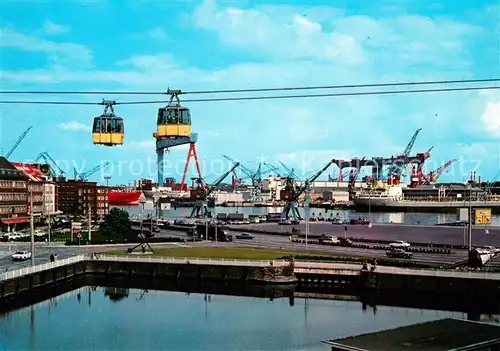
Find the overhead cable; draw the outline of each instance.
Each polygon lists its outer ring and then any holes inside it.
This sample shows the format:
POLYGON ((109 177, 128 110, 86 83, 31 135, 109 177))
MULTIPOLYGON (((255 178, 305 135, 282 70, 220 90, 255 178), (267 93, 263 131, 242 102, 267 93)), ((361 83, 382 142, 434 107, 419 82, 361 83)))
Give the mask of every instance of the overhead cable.
MULTIPOLYGON (((348 89, 357 88, 391 87, 402 86, 436 85, 453 84, 484 83, 499 82, 500 78, 491 78, 487 79, 453 80, 430 81, 410 82, 388 83, 357 84, 341 85, 312 86, 296 87, 261 88, 240 89, 218 90, 180 91, 180 94, 184 95, 189 94, 193 95, 198 94, 216 94, 239 93, 264 92, 283 91, 306 90, 348 89)), ((38 91, 6 90, 0 92, 0 94, 53 94, 90 95, 168 95, 169 91, 163 92, 141 91, 38 91)))
MULTIPOLYGON (((404 94, 427 93, 446 92, 459 91, 490 90, 496 90, 500 89, 500 86, 482 86, 480 87, 470 87, 452 88, 430 89, 406 90, 379 91, 363 92, 330 93, 320 94, 290 95, 264 96, 236 97, 211 98, 203 99, 191 99, 183 100, 184 103, 207 102, 236 101, 255 100, 297 99, 300 98, 312 98, 331 97, 354 96, 379 95, 393 95, 404 94)), ((34 101, 12 100, 0 100, 0 104, 39 104, 62 105, 102 105, 102 102, 80 102, 58 101, 34 101)), ((158 104, 167 104, 171 101, 165 100, 157 100, 153 101, 132 101, 116 102, 116 105, 158 104)))

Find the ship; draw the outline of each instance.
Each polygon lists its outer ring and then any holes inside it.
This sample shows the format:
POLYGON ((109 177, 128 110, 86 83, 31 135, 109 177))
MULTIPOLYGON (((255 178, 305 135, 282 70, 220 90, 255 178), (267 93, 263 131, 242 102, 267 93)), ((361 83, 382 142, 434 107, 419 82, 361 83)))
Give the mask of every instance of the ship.
POLYGON ((141 203, 146 201, 146 197, 144 195, 142 191, 113 191, 108 193, 108 201, 110 205, 137 205, 141 203))
POLYGON ((354 196, 352 200, 356 209, 362 211, 407 212, 455 212, 460 208, 468 207, 477 208, 490 208, 492 213, 500 213, 500 197, 496 195, 485 195, 483 190, 479 188, 468 188, 465 186, 445 187, 437 185, 433 187, 422 187, 414 189, 407 188, 402 184, 396 185, 386 185, 364 190, 354 196))

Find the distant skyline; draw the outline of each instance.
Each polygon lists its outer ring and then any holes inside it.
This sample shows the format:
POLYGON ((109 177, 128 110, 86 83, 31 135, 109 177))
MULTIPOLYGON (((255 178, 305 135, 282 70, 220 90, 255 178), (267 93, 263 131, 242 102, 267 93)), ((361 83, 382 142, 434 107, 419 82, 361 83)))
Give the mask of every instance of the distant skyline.
MULTIPOLYGON (((500 78, 500 6, 498 1, 387 1, 383 2, 331 1, 327 7, 323 1, 263 3, 248 1, 233 2, 219 1, 166 2, 60 0, 48 2, 2 2, 0 30, 0 90, 20 90, 165 91, 169 88, 183 91, 401 82, 411 81, 500 78)), ((388 157, 402 153, 415 130, 423 128, 411 153, 424 152, 434 146, 426 167, 427 172, 452 159, 459 159, 454 168, 442 176, 441 181, 464 181, 474 169, 483 179, 500 180, 500 90, 422 94, 257 101, 192 103, 185 105, 192 110, 193 132, 198 133, 197 149, 206 179, 211 182, 230 166, 222 155, 228 155, 253 169, 263 160, 276 165, 280 159, 300 176, 310 176, 332 158, 388 157)), ((48 151, 72 177, 74 165, 80 173, 108 160, 116 164, 106 172, 98 172, 89 179, 105 183, 104 176, 111 175, 110 184, 127 184, 140 177, 156 179, 154 131, 159 104, 116 106, 116 113, 125 119, 125 146, 109 148, 92 145, 91 130, 93 118, 102 114, 103 106, 0 105, 0 146, 4 155, 29 126, 33 128, 9 159, 14 162, 33 160, 41 151, 48 151)), ((98 102, 104 99, 121 101, 144 100, 166 100, 160 96, 14 95, 2 99, 98 102)), ((169 163, 164 174, 180 181, 188 147, 172 149, 165 157, 169 163)), ((333 165, 328 173, 339 174, 333 165)))

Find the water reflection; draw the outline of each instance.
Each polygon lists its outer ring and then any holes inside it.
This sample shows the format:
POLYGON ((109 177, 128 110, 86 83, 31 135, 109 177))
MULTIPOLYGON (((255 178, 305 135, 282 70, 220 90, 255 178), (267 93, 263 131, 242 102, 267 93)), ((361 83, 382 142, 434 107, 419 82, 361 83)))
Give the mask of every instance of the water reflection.
POLYGON ((133 282, 123 280, 109 283, 107 287, 99 287, 96 280, 95 285, 82 287, 55 298, 8 313, 9 318, 0 319, 0 344, 7 349, 58 350, 75 349, 75 345, 81 345, 81 349, 138 350, 151 349, 191 350, 196 349, 219 350, 223 349, 310 350, 318 346, 321 340, 336 338, 449 317, 499 323, 500 315, 489 315, 480 311, 458 312, 448 312, 440 310, 429 310, 421 307, 435 308, 430 302, 418 302, 418 297, 399 297, 376 295, 358 296, 355 292, 344 290, 334 290, 321 294, 317 291, 308 291, 292 288, 206 284, 191 282, 172 283, 169 287, 178 291, 161 291, 145 287, 153 282, 133 282), (392 307, 385 305, 389 301, 406 307, 392 307), (321 297, 335 298, 330 301, 321 297), (194 339, 192 331, 197 331, 194 339), (57 344, 52 343, 57 336, 57 344), (131 283, 134 288, 125 286, 131 283))
POLYGON ((128 297, 129 295, 129 289, 127 288, 106 287, 105 289, 104 287, 104 296, 107 296, 111 301, 116 302, 128 297))

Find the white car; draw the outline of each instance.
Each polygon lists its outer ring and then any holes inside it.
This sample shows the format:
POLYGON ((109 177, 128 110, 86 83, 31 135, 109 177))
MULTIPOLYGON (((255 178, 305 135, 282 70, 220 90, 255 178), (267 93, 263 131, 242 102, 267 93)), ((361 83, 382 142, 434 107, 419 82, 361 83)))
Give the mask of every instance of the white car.
POLYGON ((392 248, 409 248, 411 246, 408 242, 404 241, 396 241, 391 243, 388 245, 392 248))
POLYGON ((23 261, 27 260, 31 258, 31 252, 25 251, 17 251, 12 254, 12 259, 16 261, 23 261))

